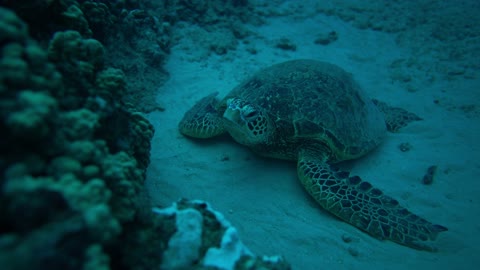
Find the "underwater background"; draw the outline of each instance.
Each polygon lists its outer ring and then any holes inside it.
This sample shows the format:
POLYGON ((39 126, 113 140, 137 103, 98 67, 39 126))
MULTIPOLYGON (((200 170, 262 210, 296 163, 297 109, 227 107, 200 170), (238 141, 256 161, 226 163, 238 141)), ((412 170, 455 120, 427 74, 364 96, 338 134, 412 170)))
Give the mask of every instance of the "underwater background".
POLYGON ((480 2, 473 0, 454 1, 318 0, 295 1, 237 0, 145 0, 0 0, 0 170, 0 269, 420 269, 472 269, 479 264, 480 206, 480 15, 480 2), (285 61, 304 58, 330 62, 350 72, 368 95, 419 115, 422 119, 388 136, 378 148, 367 156, 340 164, 340 168, 361 176, 417 214, 449 228, 434 242, 437 252, 421 251, 374 238, 324 211, 305 192, 297 180, 296 163, 259 157, 227 136, 203 141, 187 139, 178 132, 178 125, 184 114, 201 98, 215 92, 221 97, 260 69, 285 61))

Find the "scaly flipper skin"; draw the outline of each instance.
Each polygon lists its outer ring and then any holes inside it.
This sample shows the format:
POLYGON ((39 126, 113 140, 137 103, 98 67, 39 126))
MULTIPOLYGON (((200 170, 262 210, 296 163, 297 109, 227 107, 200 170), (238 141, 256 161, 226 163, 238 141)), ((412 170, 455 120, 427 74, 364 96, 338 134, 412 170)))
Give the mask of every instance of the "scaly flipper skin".
POLYGON ((434 224, 412 213, 400 205, 398 201, 384 194, 378 189, 373 187, 370 183, 363 181, 357 176, 349 177, 349 173, 331 169, 330 165, 319 159, 318 155, 311 155, 306 151, 301 151, 297 165, 298 176, 301 182, 310 195, 324 208, 336 216, 379 239, 388 239, 403 245, 422 250, 434 251, 437 249, 427 242, 436 238, 438 233, 447 230, 444 226, 434 224))
POLYGON ((224 127, 222 118, 217 111, 216 106, 217 102, 216 97, 218 93, 213 93, 203 98, 199 101, 187 112, 182 120, 179 124, 179 129, 182 134, 192 137, 197 138, 210 138, 222 134, 226 132, 224 127))

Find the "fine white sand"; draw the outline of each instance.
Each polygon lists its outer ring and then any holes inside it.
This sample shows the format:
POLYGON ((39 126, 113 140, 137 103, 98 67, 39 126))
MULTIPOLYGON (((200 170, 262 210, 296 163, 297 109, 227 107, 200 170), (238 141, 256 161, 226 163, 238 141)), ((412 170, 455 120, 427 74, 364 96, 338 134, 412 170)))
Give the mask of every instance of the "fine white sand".
MULTIPOLYGON (((156 130, 152 146, 151 163, 148 171, 147 186, 154 203, 165 207, 181 197, 208 201, 214 209, 221 211, 239 231, 243 242, 257 255, 282 255, 297 269, 471 269, 480 263, 480 249, 478 240, 480 233, 480 181, 478 177, 480 173, 480 123, 479 118, 480 80, 459 78, 447 80, 439 76, 430 82, 422 72, 410 71, 420 89, 408 92, 404 84, 392 81, 390 64, 396 59, 407 59, 412 52, 409 46, 399 47, 395 41, 395 35, 371 30, 360 30, 336 18, 320 14, 305 17, 283 16, 269 19, 266 25, 249 28, 257 34, 247 38, 249 44, 240 44, 225 55, 205 55, 194 39, 184 38, 173 50, 166 67, 172 78, 158 90, 158 100, 165 108, 165 112, 155 112, 148 115, 156 130), (341 168, 360 176, 400 201, 402 205, 433 222, 448 227, 449 231, 441 234, 435 243, 439 250, 435 253, 419 251, 387 241, 379 241, 321 209, 306 193, 297 179, 295 163, 259 157, 227 136, 205 140, 193 140, 182 136, 176 127, 186 111, 205 95, 217 91, 221 97, 257 70, 275 63, 298 58, 318 59, 339 65, 351 73, 369 95, 416 113, 425 120, 411 124, 396 134, 389 134, 385 142, 375 151, 363 158, 341 164, 341 168), (338 40, 326 46, 313 43, 317 33, 335 30, 339 36, 338 40), (286 36, 297 45, 297 51, 286 51, 274 47, 275 40, 286 36), (423 185, 421 179, 430 165, 438 165, 438 170, 432 185, 423 185), (400 143, 410 143, 411 151, 403 152, 398 149, 400 143), (249 53, 245 48, 254 46, 257 50, 256 54, 249 53)), ((414 44, 416 49, 423 44, 414 44)), ((431 65, 436 63, 432 58, 431 65)))

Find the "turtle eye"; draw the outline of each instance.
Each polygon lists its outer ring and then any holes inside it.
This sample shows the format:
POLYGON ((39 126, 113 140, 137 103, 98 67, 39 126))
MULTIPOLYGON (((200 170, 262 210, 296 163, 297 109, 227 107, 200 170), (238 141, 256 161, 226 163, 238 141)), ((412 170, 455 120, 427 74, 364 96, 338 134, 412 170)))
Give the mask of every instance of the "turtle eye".
POLYGON ((249 112, 245 115, 245 118, 252 119, 250 118, 255 118, 258 114, 258 112, 254 110, 253 110, 249 112))

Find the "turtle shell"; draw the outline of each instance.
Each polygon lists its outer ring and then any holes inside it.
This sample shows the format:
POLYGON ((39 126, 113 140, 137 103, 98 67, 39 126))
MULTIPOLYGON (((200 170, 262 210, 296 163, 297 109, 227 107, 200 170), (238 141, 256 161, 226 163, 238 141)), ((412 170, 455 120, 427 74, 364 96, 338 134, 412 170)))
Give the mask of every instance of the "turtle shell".
MULTIPOLYGON (((234 97, 239 97, 251 103, 264 109, 275 123, 275 133, 270 142, 271 147, 260 151, 274 151, 277 158, 295 159, 299 148, 324 146, 331 152, 330 163, 358 157, 366 153, 378 145, 384 137, 386 132, 385 122, 382 114, 368 97, 362 91, 351 75, 336 65, 313 60, 294 60, 277 64, 261 70, 232 90, 222 101, 220 107, 224 106, 227 99, 234 97)), ((262 153, 268 156, 270 153, 262 153)))

